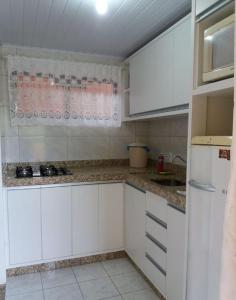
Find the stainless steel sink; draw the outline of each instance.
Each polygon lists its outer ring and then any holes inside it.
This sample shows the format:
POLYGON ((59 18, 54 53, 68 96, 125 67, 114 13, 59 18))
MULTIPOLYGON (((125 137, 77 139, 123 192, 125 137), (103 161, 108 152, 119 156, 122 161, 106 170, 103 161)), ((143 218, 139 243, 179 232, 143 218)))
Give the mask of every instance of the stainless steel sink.
POLYGON ((151 181, 163 186, 185 186, 186 184, 186 183, 177 179, 151 179, 151 181))

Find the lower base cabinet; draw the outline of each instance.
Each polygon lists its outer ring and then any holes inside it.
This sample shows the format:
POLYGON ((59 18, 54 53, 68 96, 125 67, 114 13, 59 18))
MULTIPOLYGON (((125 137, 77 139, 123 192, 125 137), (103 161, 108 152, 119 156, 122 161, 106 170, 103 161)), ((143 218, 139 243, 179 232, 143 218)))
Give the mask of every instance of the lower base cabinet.
POLYGON ((7 210, 9 260, 8 263, 11 266, 17 265, 22 266, 29 263, 38 263, 50 260, 59 260, 65 258, 75 257, 115 251, 124 249, 124 196, 123 183, 115 183, 113 184, 93 184, 73 186, 55 186, 35 188, 29 188, 8 189, 7 194, 6 204, 7 210))
POLYGON ((42 251, 41 234, 40 192, 40 189, 23 189, 19 190, 10 190, 8 193, 7 209, 8 223, 9 256, 9 260, 10 264, 22 264, 28 262, 33 262, 41 260, 42 251))
POLYGON ((138 267, 143 271, 145 270, 145 216, 146 200, 146 196, 145 192, 143 192, 131 186, 126 184, 125 189, 125 249, 128 254, 138 267))
POLYGON ((99 185, 82 185, 80 186, 72 186, 72 235, 73 255, 80 255, 97 252, 98 248, 98 195, 99 185))
POLYGON ((70 185, 65 187, 55 187, 45 188, 41 189, 41 204, 42 226, 42 239, 43 259, 51 259, 56 258, 67 257, 72 255, 72 248, 71 225, 71 189, 70 185))
POLYGON ((98 223, 98 251, 111 251, 125 248, 124 247, 124 199, 123 184, 105 184, 99 185, 99 200, 98 223))
POLYGON ((168 230, 167 253, 167 273, 166 282, 167 300, 185 300, 186 280, 186 225, 186 216, 184 213, 173 207, 168 205, 168 230))
POLYGON ((185 300, 186 280, 186 218, 185 213, 170 204, 163 198, 155 194, 148 192, 145 193, 131 186, 125 185, 125 249, 130 257, 159 291, 161 294, 169 300, 185 300))

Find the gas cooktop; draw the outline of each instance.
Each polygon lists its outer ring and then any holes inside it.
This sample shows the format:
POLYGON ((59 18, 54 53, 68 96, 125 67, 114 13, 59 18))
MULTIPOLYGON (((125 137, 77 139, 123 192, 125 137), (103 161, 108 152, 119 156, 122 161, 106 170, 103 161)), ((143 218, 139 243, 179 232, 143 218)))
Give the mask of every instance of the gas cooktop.
POLYGON ((21 178, 40 177, 48 177, 59 176, 72 175, 72 172, 65 167, 56 167, 53 165, 45 165, 35 166, 33 167, 29 165, 27 166, 17 166, 16 169, 16 178, 21 178))

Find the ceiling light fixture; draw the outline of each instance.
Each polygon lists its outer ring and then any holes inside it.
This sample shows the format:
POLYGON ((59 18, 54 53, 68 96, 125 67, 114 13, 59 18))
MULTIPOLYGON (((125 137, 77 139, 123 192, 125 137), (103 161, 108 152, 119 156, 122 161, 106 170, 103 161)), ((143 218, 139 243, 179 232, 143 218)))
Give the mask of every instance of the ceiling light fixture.
POLYGON ((107 0, 96 0, 96 9, 98 14, 103 15, 107 13, 108 7, 107 0))

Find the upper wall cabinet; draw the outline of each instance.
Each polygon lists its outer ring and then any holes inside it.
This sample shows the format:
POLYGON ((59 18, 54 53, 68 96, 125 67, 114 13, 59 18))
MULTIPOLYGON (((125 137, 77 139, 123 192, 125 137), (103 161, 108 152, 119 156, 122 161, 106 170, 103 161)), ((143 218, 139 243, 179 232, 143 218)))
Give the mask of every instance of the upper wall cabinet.
POLYGON ((171 32, 173 36, 174 45, 173 43, 174 50, 173 53, 173 66, 172 70, 173 74, 173 93, 170 104, 175 106, 185 104, 189 102, 191 98, 193 82, 192 81, 192 50, 191 43, 192 45, 191 36, 191 18, 189 17, 171 32))
POLYGON ((169 30, 153 41, 129 59, 130 71, 130 109, 129 114, 132 115, 164 109, 189 103, 192 86, 192 69, 191 30, 191 22, 190 16, 187 16, 169 30))
POLYGON ((207 9, 214 4, 221 1, 217 0, 196 0, 196 15, 198 15, 207 9))

